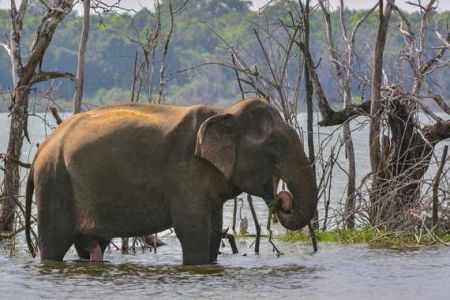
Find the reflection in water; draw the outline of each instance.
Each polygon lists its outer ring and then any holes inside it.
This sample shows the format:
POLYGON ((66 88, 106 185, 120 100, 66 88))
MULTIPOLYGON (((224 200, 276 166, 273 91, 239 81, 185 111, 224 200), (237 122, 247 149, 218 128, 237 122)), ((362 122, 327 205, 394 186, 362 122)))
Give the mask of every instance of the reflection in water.
POLYGON ((39 263, 37 259, 0 257, 0 291, 1 299, 118 299, 159 297, 157 299, 247 299, 252 298, 267 299, 443 299, 448 293, 448 278, 450 278, 450 250, 445 247, 429 247, 411 250, 372 249, 363 245, 320 245, 319 252, 312 254, 310 245, 276 242, 285 255, 277 258, 268 242, 263 240, 260 255, 253 255, 253 249, 247 248, 251 241, 240 244, 240 251, 248 255, 231 255, 231 249, 223 249, 226 255, 219 257, 219 265, 203 266, 182 266, 179 243, 174 239, 167 239, 168 246, 159 249, 157 254, 147 252, 128 255, 123 255, 118 251, 108 252, 106 256, 109 262, 94 263, 71 260, 63 262, 39 263))
POLYGON ((211 276, 223 274, 225 270, 223 266, 219 265, 200 266, 166 265, 153 266, 151 265, 143 265, 135 263, 113 264, 109 262, 69 261, 71 262, 46 262, 38 265, 37 269, 40 275, 62 276, 78 276, 101 277, 128 276, 153 276, 156 274, 164 276, 173 276, 178 274, 211 276))

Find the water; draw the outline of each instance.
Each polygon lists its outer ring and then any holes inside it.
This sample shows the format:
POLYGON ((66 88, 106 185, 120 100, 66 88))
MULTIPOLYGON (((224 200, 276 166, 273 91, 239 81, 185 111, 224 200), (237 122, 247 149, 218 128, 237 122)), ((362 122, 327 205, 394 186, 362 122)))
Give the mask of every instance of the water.
POLYGON ((0 257, 0 299, 122 299, 155 297, 162 299, 330 299, 338 300, 343 299, 406 299, 446 299, 450 294, 450 287, 447 282, 450 277, 450 250, 444 246, 405 251, 382 249, 372 249, 362 245, 343 245, 319 244, 320 252, 312 253, 310 245, 276 242, 277 246, 284 254, 278 258, 264 239, 259 256, 253 254, 253 249, 248 247, 252 240, 248 239, 238 243, 240 254, 232 255, 229 246, 223 249, 224 254, 220 256, 218 265, 203 267, 189 267, 181 266, 181 252, 177 240, 173 238, 166 238, 167 246, 160 247, 156 254, 150 252, 122 255, 116 249, 106 253, 107 262, 101 263, 76 262, 70 259, 62 263, 42 264, 36 260, 25 257, 0 257))
MULTIPOLYGON (((248 248, 254 240, 250 238, 238 240, 239 255, 232 255, 228 244, 224 249, 218 265, 205 267, 182 267, 181 249, 178 240, 172 236, 160 237, 169 245, 158 248, 158 254, 138 250, 135 254, 122 255, 118 250, 109 250, 105 255, 106 263, 90 263, 77 261, 73 249, 66 257, 66 261, 62 263, 42 264, 26 254, 23 236, 18 236, 17 250, 12 257, 6 253, 0 254, 0 299, 119 299, 156 297, 162 299, 247 299, 251 297, 262 299, 407 299, 444 299, 450 297, 450 250, 447 246, 428 247, 405 251, 369 248, 365 245, 351 245, 319 244, 319 252, 313 253, 310 245, 276 241, 276 245, 284 254, 279 257, 274 253, 266 237, 262 239, 260 255, 255 255, 252 248, 248 248)), ((369 172, 368 150, 367 141, 368 137, 367 128, 358 129, 360 120, 353 121, 358 181, 369 172)), ((37 145, 51 130, 42 125, 43 115, 31 119, 29 128, 32 146, 25 141, 22 161, 29 161, 37 145)), ((335 167, 332 185, 332 203, 336 208, 345 192, 345 172, 335 167)), ((6 114, 0 114, 0 153, 5 151, 9 124, 6 114)), ((264 235, 268 233, 264 226, 267 221, 267 210, 262 200, 256 198, 254 202, 264 235)), ((316 144, 323 143, 336 128, 322 128, 316 138, 316 144)), ((230 200, 224 207, 224 225, 231 226, 231 213, 233 204, 230 200)), ((341 153, 337 162, 345 169, 345 156, 341 153)), ((432 178, 437 167, 433 164, 426 179, 432 178)), ((283 233, 285 229, 273 224, 274 233, 283 233)), ((243 215, 251 219, 247 203, 243 209, 243 215)), ((436 154, 439 159, 444 143, 439 143, 436 154)), ((336 137, 325 148, 325 159, 336 137)), ((250 233, 255 232, 250 221, 250 233)), ((306 118, 299 116, 302 124, 306 118)), ((53 124, 52 118, 48 117, 49 122, 53 124)), ((22 175, 26 175, 26 170, 22 170, 22 175)))

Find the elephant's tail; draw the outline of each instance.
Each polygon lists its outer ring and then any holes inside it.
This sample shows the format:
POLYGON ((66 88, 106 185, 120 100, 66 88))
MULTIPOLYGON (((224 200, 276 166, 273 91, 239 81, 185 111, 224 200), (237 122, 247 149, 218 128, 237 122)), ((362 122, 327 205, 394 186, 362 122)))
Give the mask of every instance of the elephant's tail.
POLYGON ((31 237, 31 217, 32 203, 32 199, 34 188, 33 167, 31 167, 27 182, 26 191, 25 213, 25 233, 27 245, 31 255, 33 258, 36 256, 36 252, 32 244, 31 237))

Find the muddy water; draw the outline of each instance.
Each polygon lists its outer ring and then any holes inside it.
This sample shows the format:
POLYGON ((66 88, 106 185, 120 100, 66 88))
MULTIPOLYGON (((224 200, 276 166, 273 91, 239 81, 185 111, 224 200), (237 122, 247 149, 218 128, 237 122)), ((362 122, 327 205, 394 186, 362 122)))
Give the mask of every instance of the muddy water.
POLYGON ((159 299, 346 299, 448 299, 450 295, 450 249, 444 246, 408 250, 372 249, 364 245, 339 245, 319 244, 320 251, 313 254, 309 245, 304 244, 276 242, 277 247, 284 253, 279 257, 272 252, 272 247, 263 239, 260 255, 254 255, 253 248, 249 248, 253 239, 238 240, 239 254, 233 255, 229 246, 225 246, 218 265, 203 267, 185 267, 181 265, 181 251, 178 241, 172 237, 162 238, 168 245, 159 248, 157 253, 138 251, 134 254, 123 255, 117 250, 109 250, 104 257, 109 261, 102 263, 77 262, 73 253, 69 254, 66 261, 62 263, 40 264, 38 260, 21 256, 11 257, 0 255, 0 299, 148 299, 153 296, 159 299))

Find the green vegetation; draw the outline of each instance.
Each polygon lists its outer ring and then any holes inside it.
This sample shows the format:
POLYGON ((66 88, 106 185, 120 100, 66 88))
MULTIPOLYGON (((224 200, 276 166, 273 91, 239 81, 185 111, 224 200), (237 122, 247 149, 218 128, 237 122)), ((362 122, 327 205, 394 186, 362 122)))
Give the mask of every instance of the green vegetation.
MULTIPOLYGON (((432 232, 424 229, 423 232, 419 231, 395 231, 379 228, 368 228, 364 229, 357 229, 353 230, 347 229, 339 229, 324 231, 316 231, 317 240, 321 242, 332 243, 339 243, 350 244, 365 243, 373 247, 380 247, 403 248, 415 247, 432 244, 446 243, 450 242, 450 233, 436 231, 432 232)), ((310 242, 310 238, 308 232, 304 231, 295 231, 276 237, 282 241, 297 242, 310 242)))
POLYGON ((272 215, 276 213, 280 208, 281 210, 282 205, 282 201, 280 197, 278 195, 269 205, 269 214, 272 215))

